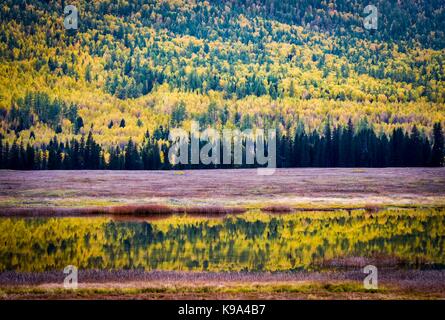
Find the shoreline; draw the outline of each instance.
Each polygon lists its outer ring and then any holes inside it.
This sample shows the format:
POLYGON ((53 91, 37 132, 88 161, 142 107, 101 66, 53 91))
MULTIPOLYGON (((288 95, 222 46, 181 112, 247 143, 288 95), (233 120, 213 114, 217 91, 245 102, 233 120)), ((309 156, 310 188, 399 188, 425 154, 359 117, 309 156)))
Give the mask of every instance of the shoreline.
POLYGON ((379 289, 368 290, 363 287, 363 280, 366 275, 361 270, 317 272, 284 272, 278 273, 258 272, 254 273, 230 272, 211 273, 207 272, 144 271, 130 270, 103 271, 97 270, 79 271, 79 289, 63 289, 63 277, 61 272, 28 273, 0 272, 0 299, 162 299, 353 299, 445 299, 445 270, 406 270, 384 269, 379 271, 379 289))
POLYGON ((363 211, 367 213, 376 214, 382 211, 390 209, 404 210, 415 209, 435 209, 440 210, 445 209, 445 205, 404 205, 341 207, 312 207, 269 206, 260 208, 254 207, 211 207, 207 206, 195 207, 175 207, 160 205, 143 205, 128 205, 105 207, 20 207, 0 207, 0 218, 47 218, 56 217, 60 218, 69 217, 105 217, 119 220, 145 218, 159 219, 166 218, 176 215, 183 215, 193 217, 225 217, 229 215, 237 215, 246 213, 256 211, 266 214, 291 214, 303 212, 333 212, 346 211, 350 213, 353 211, 363 211))

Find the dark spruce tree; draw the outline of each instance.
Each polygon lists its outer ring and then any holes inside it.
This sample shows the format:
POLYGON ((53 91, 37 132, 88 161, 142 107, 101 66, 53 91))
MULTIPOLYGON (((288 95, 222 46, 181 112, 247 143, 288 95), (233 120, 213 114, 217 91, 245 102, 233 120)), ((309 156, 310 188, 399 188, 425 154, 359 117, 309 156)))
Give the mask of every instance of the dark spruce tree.
POLYGON ((444 148, 444 137, 442 127, 440 123, 435 123, 433 129, 433 145, 431 154, 431 158, 430 165, 435 167, 444 165, 444 155, 445 157, 444 148))

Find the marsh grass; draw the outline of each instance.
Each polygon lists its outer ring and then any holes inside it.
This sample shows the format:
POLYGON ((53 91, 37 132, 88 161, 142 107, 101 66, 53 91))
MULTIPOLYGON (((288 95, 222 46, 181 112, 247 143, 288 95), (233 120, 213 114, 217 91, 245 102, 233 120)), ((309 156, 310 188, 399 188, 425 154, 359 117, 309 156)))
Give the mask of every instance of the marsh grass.
POLYGON ((374 290, 365 289, 361 284, 352 282, 336 283, 308 283, 283 284, 266 284, 244 283, 217 285, 198 284, 184 285, 149 286, 140 288, 103 288, 97 287, 73 289, 34 287, 6 287, 0 289, 0 296, 19 295, 45 295, 49 294, 54 295, 73 294, 83 296, 110 294, 120 295, 133 294, 156 293, 173 293, 177 294, 190 293, 303 293, 307 294, 314 293, 322 293, 326 292, 331 293, 341 292, 346 293, 358 292, 375 293, 383 293, 389 291, 385 288, 381 288, 374 290))
POLYGON ((4 216, 11 217, 15 216, 22 217, 51 217, 64 216, 68 217, 104 215, 131 216, 171 215, 172 214, 196 214, 215 215, 238 214, 244 213, 248 210, 240 207, 208 206, 196 206, 192 207, 172 206, 153 204, 146 204, 138 205, 133 205, 100 206, 88 207, 30 207, 0 208, 0 216, 4 216))

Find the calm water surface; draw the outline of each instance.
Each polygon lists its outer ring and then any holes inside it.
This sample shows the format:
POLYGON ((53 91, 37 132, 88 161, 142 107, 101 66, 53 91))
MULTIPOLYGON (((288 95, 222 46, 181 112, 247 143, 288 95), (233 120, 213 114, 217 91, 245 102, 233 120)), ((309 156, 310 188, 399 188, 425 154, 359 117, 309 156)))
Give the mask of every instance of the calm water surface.
POLYGON ((101 218, 0 218, 0 271, 12 270, 19 271, 38 271, 60 270, 71 264, 83 269, 195 270, 222 271, 280 271, 313 269, 330 260, 347 257, 394 257, 405 265, 433 265, 445 268, 445 210, 431 209, 389 210, 371 214, 363 211, 310 212, 280 215, 268 215, 256 213, 220 218, 174 216, 163 219, 118 220, 111 217, 101 218))

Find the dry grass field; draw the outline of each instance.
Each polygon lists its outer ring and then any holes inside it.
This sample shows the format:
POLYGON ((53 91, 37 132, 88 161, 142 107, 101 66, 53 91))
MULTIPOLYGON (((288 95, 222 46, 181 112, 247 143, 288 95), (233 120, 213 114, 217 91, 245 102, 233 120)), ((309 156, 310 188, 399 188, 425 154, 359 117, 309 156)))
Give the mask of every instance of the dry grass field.
POLYGON ((166 272, 162 271, 150 272, 122 270, 118 271, 83 271, 79 273, 80 284, 78 290, 63 289, 63 275, 54 272, 21 274, 18 276, 13 272, 0 273, 0 299, 161 299, 445 299, 445 271, 432 270, 418 271, 386 269, 379 278, 379 290, 365 290, 362 284, 364 274, 357 270, 334 272, 259 273, 217 273, 195 272, 166 272))
POLYGON ((445 168, 426 168, 344 169, 328 168, 326 169, 278 169, 273 176, 259 176, 256 170, 243 169, 235 170, 161 171, 0 171, 0 214, 4 215, 24 213, 73 215, 93 213, 171 213, 187 211, 194 213, 238 213, 251 208, 260 208, 271 212, 289 211, 294 208, 303 209, 370 208, 388 206, 445 206, 445 168))

